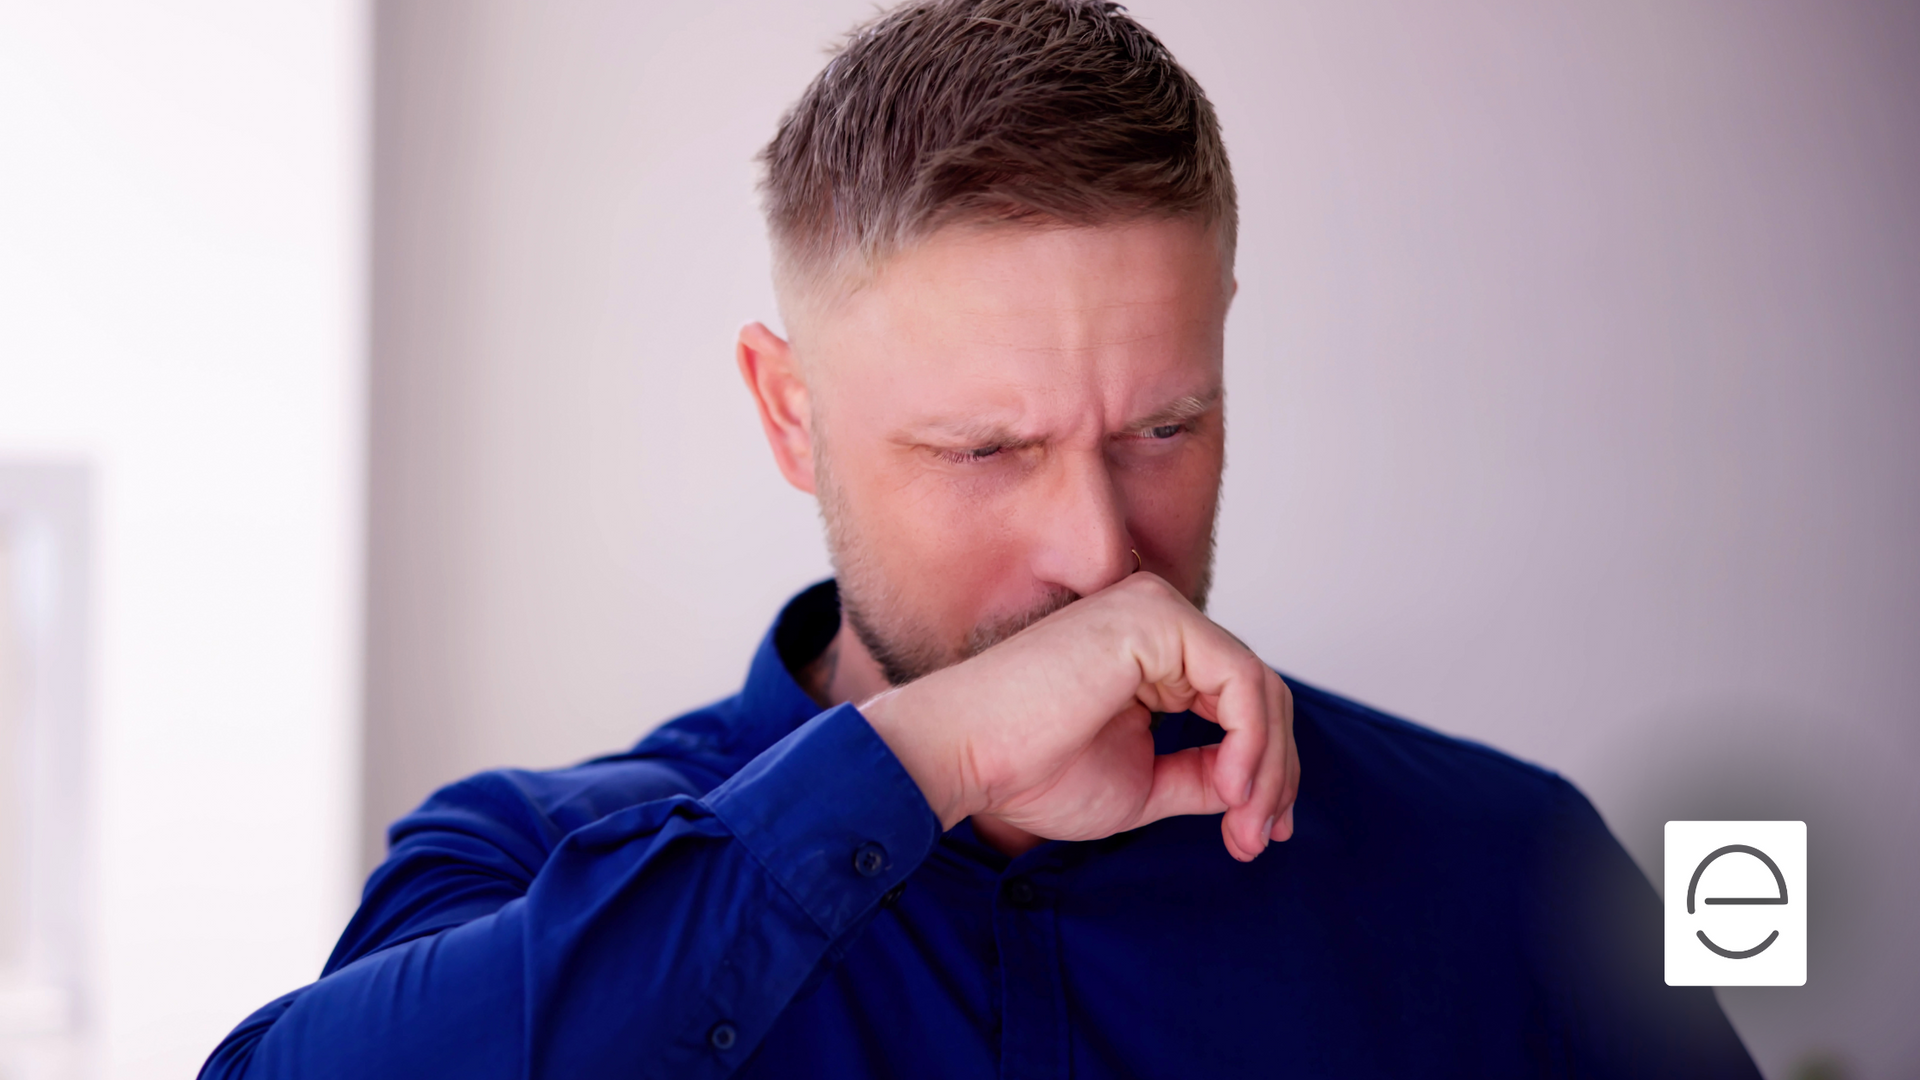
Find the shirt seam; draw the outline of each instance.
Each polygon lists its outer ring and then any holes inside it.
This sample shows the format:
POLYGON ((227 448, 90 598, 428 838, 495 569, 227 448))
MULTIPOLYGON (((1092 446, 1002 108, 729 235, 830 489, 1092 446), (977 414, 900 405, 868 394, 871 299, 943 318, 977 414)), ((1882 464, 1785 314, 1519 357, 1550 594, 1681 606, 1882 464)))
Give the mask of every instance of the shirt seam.
POLYGON ((837 939, 835 935, 823 925, 813 911, 794 891, 779 873, 763 859, 753 845, 747 842, 725 815, 703 799, 702 804, 713 817, 725 825, 729 833, 787 898, 802 912, 830 944, 837 939))

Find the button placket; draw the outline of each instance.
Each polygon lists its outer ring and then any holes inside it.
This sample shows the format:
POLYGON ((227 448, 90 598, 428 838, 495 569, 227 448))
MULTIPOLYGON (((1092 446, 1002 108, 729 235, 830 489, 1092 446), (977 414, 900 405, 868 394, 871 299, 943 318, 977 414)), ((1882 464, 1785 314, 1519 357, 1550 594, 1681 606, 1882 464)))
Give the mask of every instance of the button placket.
POLYGON ((1060 973, 1053 906, 1055 883, 1044 869, 1037 874, 1019 874, 1000 883, 993 921, 1001 968, 1000 1037, 1001 1077, 1059 1077, 1066 1069, 1064 983, 1060 973))
POLYGON ((1025 875, 1009 879, 1002 888, 1002 894, 1008 904, 1016 908, 1025 909, 1033 907, 1039 898, 1031 881, 1025 875))

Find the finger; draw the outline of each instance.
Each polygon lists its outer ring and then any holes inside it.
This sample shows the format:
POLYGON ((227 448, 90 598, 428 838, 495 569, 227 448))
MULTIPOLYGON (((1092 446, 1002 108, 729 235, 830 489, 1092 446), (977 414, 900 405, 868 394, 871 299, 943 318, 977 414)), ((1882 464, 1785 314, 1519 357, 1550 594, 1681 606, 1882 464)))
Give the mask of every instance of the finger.
POLYGON ((1266 820, 1284 784, 1285 747, 1273 746, 1275 723, 1272 671, 1239 641, 1164 587, 1147 595, 1149 600, 1172 617, 1177 655, 1161 654, 1142 665, 1148 683, 1141 697, 1188 696, 1191 707, 1223 728, 1224 735, 1213 761, 1213 784, 1217 797, 1230 808, 1225 824, 1230 847, 1240 856, 1251 856, 1263 849, 1274 822, 1266 820), (1261 782, 1259 806, 1248 806, 1261 782))
MULTIPOLYGON (((1136 695, 1151 708, 1169 709, 1187 706, 1219 725, 1225 733, 1211 760, 1212 795, 1228 809, 1223 821, 1223 840, 1236 858, 1251 859, 1267 846, 1285 785, 1291 746, 1273 736, 1289 731, 1278 711, 1277 676, 1239 641, 1203 615, 1167 584, 1147 575, 1133 575, 1127 587, 1129 601, 1147 604, 1145 622, 1174 631, 1170 636, 1151 634, 1134 640, 1142 680, 1136 695)), ((1188 792, 1187 803, 1199 802, 1188 792)))
POLYGON ((1241 862, 1249 862, 1258 856, 1259 850, 1248 851, 1243 845, 1241 840, 1236 834, 1233 820, 1223 815, 1221 822, 1221 827, 1224 844, 1232 857, 1241 862))
POLYGON ((1215 637, 1212 641, 1199 641, 1187 658, 1189 678, 1201 694, 1194 702, 1194 710, 1223 728, 1224 734, 1214 766, 1214 780, 1219 796, 1231 807, 1239 808, 1252 797, 1258 771, 1268 749, 1270 727, 1263 675, 1266 669, 1256 657, 1233 644, 1227 635, 1206 635, 1204 631, 1195 638, 1215 637))
MULTIPOLYGON (((1270 805, 1274 798, 1271 755, 1274 748, 1271 739, 1263 739, 1262 753, 1254 765, 1248 780, 1246 798, 1228 810, 1223 821, 1223 831, 1234 840, 1233 846, 1242 851, 1256 854, 1266 846, 1265 835, 1272 825, 1267 821, 1270 805)), ((1270 730, 1266 718, 1266 696, 1263 691, 1260 730, 1264 736, 1270 730)))
POLYGON ((1263 668, 1262 688, 1268 726, 1268 738, 1255 780, 1254 793, 1247 803, 1233 811, 1241 841, 1256 851, 1265 850, 1278 826, 1288 783, 1293 751, 1290 735, 1290 702, 1287 688, 1274 672, 1263 668))
POLYGON ((1297 745, 1293 736, 1293 701, 1290 688, 1278 674, 1269 671, 1275 699, 1275 714, 1279 722, 1276 737, 1285 744, 1284 781, 1278 803, 1277 821, 1269 836, 1275 840, 1287 840, 1293 833, 1293 807, 1298 795, 1301 771, 1297 745))
POLYGON ((1218 745, 1188 749, 1155 757, 1150 791, 1134 828, 1171 816, 1221 813, 1228 808, 1215 789, 1213 782, 1213 760, 1218 752, 1218 745))

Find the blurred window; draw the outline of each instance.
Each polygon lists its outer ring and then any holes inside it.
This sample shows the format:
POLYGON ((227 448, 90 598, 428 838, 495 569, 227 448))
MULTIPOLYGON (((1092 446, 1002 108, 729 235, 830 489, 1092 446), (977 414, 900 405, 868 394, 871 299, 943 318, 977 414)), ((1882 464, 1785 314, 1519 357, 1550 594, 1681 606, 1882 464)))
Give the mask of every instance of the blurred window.
POLYGON ((22 655, 24 630, 17 597, 19 572, 11 523, 0 519, 0 972, 18 968, 24 960, 26 866, 22 830, 27 811, 25 801, 28 779, 21 749, 24 736, 25 663, 22 655))
POLYGON ((0 1079, 53 1080, 78 1075, 83 965, 85 728, 83 667, 88 474, 83 466, 0 463, 0 1079))

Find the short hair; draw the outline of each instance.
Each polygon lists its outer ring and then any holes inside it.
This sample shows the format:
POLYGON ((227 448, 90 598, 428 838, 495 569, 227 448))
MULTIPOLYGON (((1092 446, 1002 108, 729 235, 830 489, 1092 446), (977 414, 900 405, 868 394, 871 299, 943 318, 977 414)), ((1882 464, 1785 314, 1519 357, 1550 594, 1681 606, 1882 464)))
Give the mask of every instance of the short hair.
POLYGON ((1120 4, 1098 0, 910 0, 851 32, 791 110, 759 157, 765 169, 762 189, 778 280, 809 291, 837 276, 875 268, 890 255, 953 223, 1027 220, 1038 224, 1097 225, 1135 219, 1189 217, 1218 229, 1223 259, 1230 267, 1238 225, 1235 188, 1215 111, 1197 81, 1120 4))

